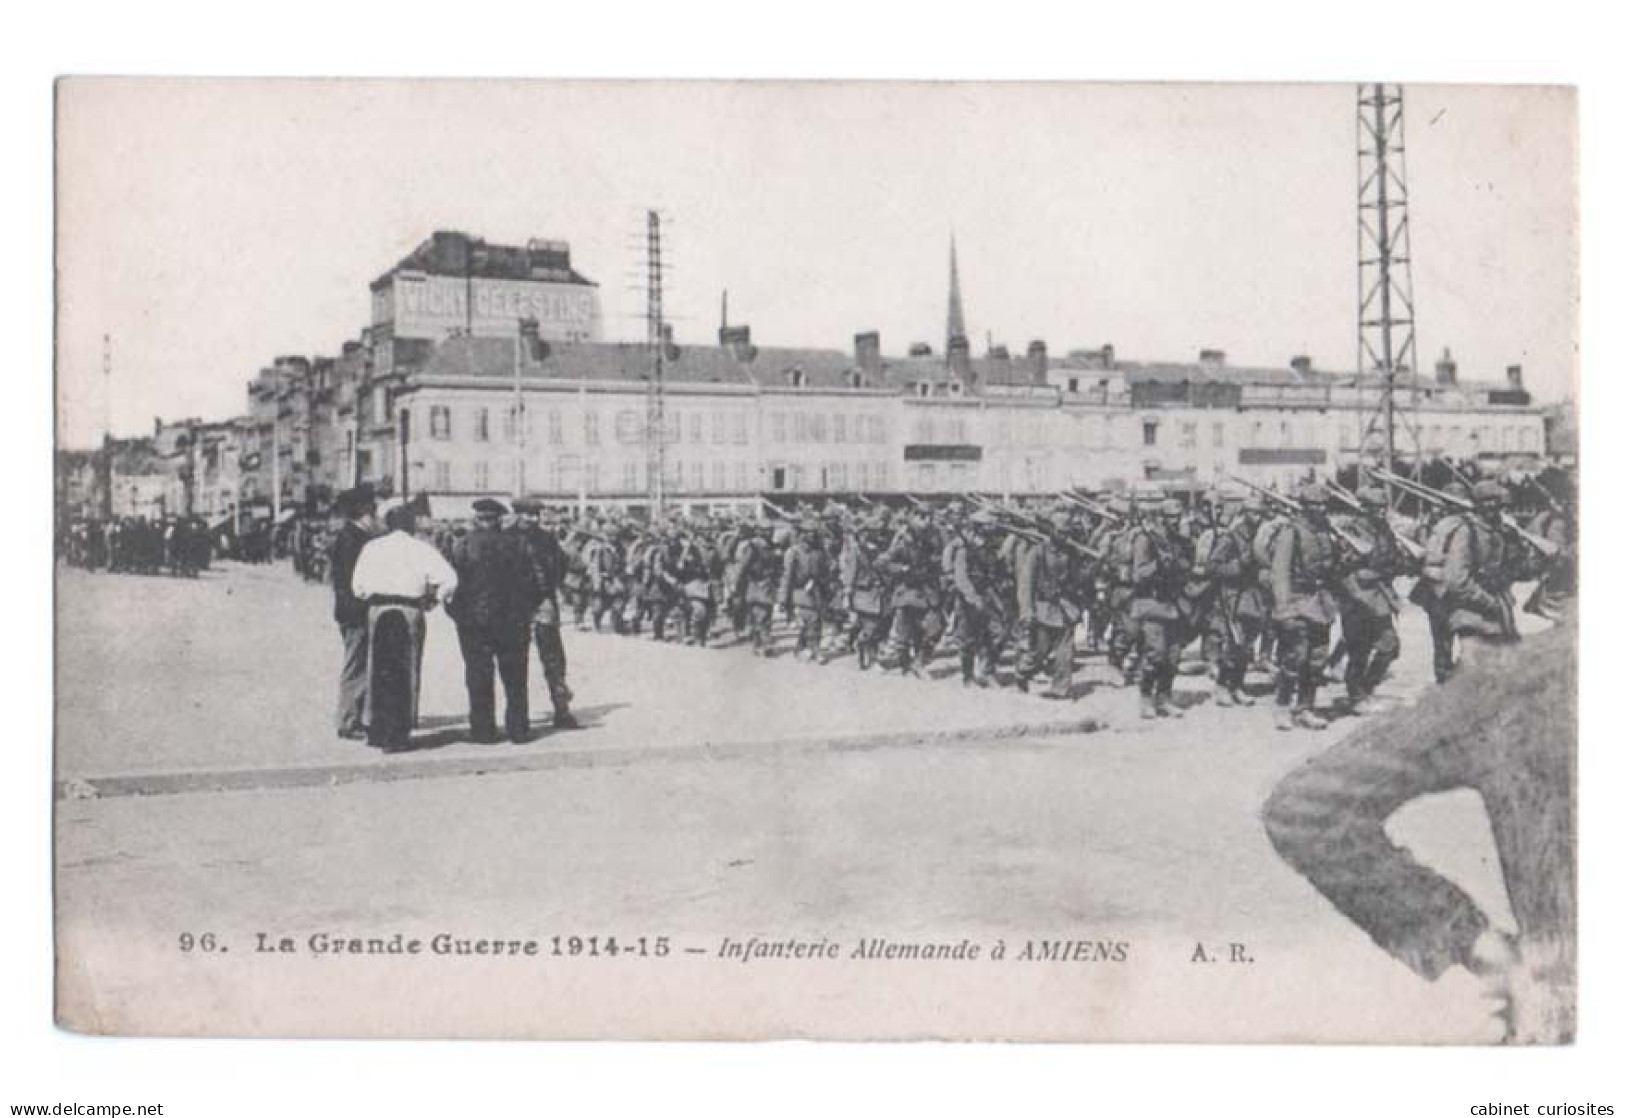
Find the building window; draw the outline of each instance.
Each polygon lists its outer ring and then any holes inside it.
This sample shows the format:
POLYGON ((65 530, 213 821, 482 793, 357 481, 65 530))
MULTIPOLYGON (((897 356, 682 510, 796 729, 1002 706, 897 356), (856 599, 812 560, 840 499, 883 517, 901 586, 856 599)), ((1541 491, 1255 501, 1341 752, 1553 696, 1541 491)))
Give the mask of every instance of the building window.
POLYGON ((1076 377, 1070 377, 1067 381, 1067 392, 1075 394, 1079 391, 1080 385, 1080 380, 1076 377))
POLYGON ((734 414, 732 421, 732 442, 736 445, 744 445, 748 442, 747 423, 747 416, 742 411, 734 414))
POLYGON ((473 465, 474 487, 476 491, 484 492, 490 490, 489 464, 484 460, 476 460, 473 465))
POLYGON ((688 433, 688 442, 696 444, 703 442, 703 413, 697 411, 689 412, 688 433))
POLYGON ((826 417, 821 411, 811 415, 809 420, 811 441, 818 444, 825 444, 827 437, 827 428, 826 417))
POLYGON ((726 463, 720 460, 713 460, 712 465, 712 490, 720 493, 726 489, 726 463))
POLYGON ((633 409, 623 409, 617 412, 615 422, 615 437, 618 442, 625 445, 635 444, 641 441, 641 423, 639 413, 633 409))
POLYGON ((1197 424, 1193 422, 1182 422, 1181 427, 1181 447, 1187 449, 1194 449, 1197 444, 1197 424))
POLYGON ((548 410, 549 442, 555 445, 561 445, 565 442, 563 416, 561 410, 554 408, 548 410))
POLYGON ((869 464, 865 461, 856 464, 856 489, 861 492, 868 490, 870 483, 870 473, 869 464))
POLYGON ((478 442, 486 442, 490 441, 489 418, 488 409, 481 407, 474 410, 474 440, 478 442))
POLYGON ((628 492, 634 492, 639 488, 638 465, 637 460, 628 460, 623 462, 622 469, 622 489, 628 492))
POLYGON ((1157 445, 1157 423, 1154 421, 1145 421, 1142 426, 1142 444, 1149 447, 1157 445))
POLYGON ((794 388, 800 388, 805 387, 806 381, 806 376, 804 371, 799 368, 794 368, 787 371, 786 376, 786 380, 789 385, 794 388))
POLYGON ((734 463, 735 490, 742 492, 749 488, 749 481, 747 473, 747 464, 741 460, 734 463))
POLYGON ((889 471, 889 463, 882 462, 875 465, 875 488, 881 490, 886 490, 890 488, 889 471))
POLYGON ((435 461, 434 466, 434 487, 440 491, 449 491, 452 487, 452 470, 451 463, 446 461, 435 461))
POLYGON ((1216 421, 1212 423, 1211 431, 1212 447, 1216 449, 1224 447, 1224 425, 1222 421, 1216 421))
POLYGON ((726 438, 725 415, 721 412, 712 412, 711 417, 710 428, 711 436, 710 440, 713 445, 722 444, 726 438))
POLYGON ((594 493, 601 492, 602 468, 602 463, 595 458, 591 458, 586 462, 585 473, 585 484, 588 491, 594 493))
POLYGON ((771 416, 771 427, 772 441, 777 444, 785 443, 787 436, 786 432, 787 426, 786 415, 782 412, 774 412, 771 416))
POLYGON ((838 413, 831 417, 832 435, 832 441, 837 444, 844 444, 846 440, 846 415, 838 413))
POLYGON ((445 441, 451 439, 451 420, 449 407, 442 405, 435 405, 430 407, 430 435, 433 440, 445 441))
POLYGON ((596 411, 589 410, 583 413, 583 421, 584 441, 586 445, 591 446, 599 445, 599 417, 596 411))

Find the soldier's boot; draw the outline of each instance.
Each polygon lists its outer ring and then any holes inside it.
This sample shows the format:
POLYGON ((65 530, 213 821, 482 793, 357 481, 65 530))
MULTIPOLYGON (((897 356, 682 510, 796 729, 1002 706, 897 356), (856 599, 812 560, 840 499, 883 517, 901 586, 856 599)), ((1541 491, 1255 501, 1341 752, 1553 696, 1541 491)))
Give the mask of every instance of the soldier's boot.
POLYGON ((1225 690, 1234 705, 1244 707, 1250 707, 1255 705, 1255 700, 1244 692, 1238 685, 1225 690))
POLYGON ((1295 725, 1293 711, 1289 706, 1277 705, 1274 710, 1274 720, 1275 728, 1279 731, 1291 731, 1295 725))
POLYGON ((576 729, 580 728, 580 724, 568 707, 568 697, 555 697, 552 721, 553 728, 563 730, 576 729))
POLYGON ((1292 712, 1292 725, 1302 726, 1307 730, 1324 730, 1327 721, 1322 718, 1310 707, 1299 707, 1292 712))
POLYGON ((976 657, 973 649, 960 649, 959 657, 962 685, 968 687, 973 685, 976 681, 976 667, 975 663, 976 657))
POLYGON ((1171 694, 1164 692, 1159 692, 1156 696, 1156 710, 1159 717, 1167 718, 1180 719, 1184 717, 1184 711, 1172 702, 1171 694))
POLYGON ((1228 708, 1237 705, 1234 693, 1229 689, 1221 685, 1215 687, 1213 693, 1214 706, 1228 708))
POLYGON ((1159 717, 1158 705, 1155 696, 1141 692, 1139 714, 1142 719, 1153 720, 1159 717))

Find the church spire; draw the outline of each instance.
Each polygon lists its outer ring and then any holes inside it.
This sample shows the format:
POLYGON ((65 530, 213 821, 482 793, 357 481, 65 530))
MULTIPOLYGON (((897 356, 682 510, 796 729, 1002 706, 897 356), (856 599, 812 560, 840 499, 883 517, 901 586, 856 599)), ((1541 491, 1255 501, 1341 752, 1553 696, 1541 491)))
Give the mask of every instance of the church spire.
POLYGON ((958 271, 956 241, 952 231, 950 237, 949 270, 949 298, 947 315, 946 336, 944 350, 945 354, 952 350, 955 339, 968 339, 958 271))

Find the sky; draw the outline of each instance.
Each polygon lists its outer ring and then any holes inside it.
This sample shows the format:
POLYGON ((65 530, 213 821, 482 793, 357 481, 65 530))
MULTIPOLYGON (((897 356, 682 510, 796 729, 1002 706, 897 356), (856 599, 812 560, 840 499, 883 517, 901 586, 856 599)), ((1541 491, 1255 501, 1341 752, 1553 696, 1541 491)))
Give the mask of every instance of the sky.
MULTIPOLYGON (((855 332, 879 329, 888 355, 919 341, 943 344, 949 235, 956 237, 969 333, 978 352, 990 337, 1016 350, 1041 337, 1054 355, 1111 342, 1122 359, 1192 360, 1201 348, 1223 349, 1233 363, 1281 365, 1300 352, 1331 369, 1355 368, 1355 87, 1344 85, 136 80, 75 78, 57 87, 57 392, 59 441, 77 447, 99 439, 109 413, 115 434, 148 432, 155 416, 222 418, 245 410, 245 383, 277 354, 332 355, 368 323, 368 284, 438 228, 459 229, 501 244, 537 237, 569 241, 576 269, 601 284, 606 338, 642 338, 641 241, 645 210, 658 207, 666 217, 667 309, 680 341, 714 341, 724 288, 731 322, 751 324, 756 343, 850 349, 855 332), (112 338, 111 392, 102 374, 104 333, 112 338)), ((1577 374, 1576 106, 1572 91, 1554 87, 1410 86, 1405 91, 1418 347, 1425 369, 1448 344, 1465 378, 1498 379, 1516 363, 1539 399, 1572 396, 1577 374)))

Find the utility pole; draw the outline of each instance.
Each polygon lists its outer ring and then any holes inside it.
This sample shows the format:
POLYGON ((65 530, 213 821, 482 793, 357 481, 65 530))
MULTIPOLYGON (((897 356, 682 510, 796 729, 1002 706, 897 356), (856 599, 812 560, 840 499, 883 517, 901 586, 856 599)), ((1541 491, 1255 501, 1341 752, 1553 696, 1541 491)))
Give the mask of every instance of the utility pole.
POLYGON ((101 487, 100 514, 104 521, 111 520, 113 507, 112 418, 112 346, 110 333, 103 333, 103 353, 102 448, 100 474, 101 487))
POLYGON ((1380 84, 1360 84, 1357 96, 1357 281, 1359 450, 1362 481, 1375 460, 1388 472, 1395 471, 1398 448, 1396 429, 1401 417, 1413 435, 1418 466, 1422 450, 1413 414, 1417 403, 1415 314, 1412 290, 1410 231, 1404 131, 1403 87, 1380 84), (1411 374, 1409 413, 1400 417, 1397 399, 1402 371, 1411 374), (1365 389, 1374 380, 1379 394, 1368 419, 1366 412, 1365 389))
POLYGON ((662 258, 660 213, 651 209, 646 213, 647 298, 646 321, 652 366, 649 382, 647 416, 648 437, 646 441, 651 520, 660 520, 665 514, 665 388, 664 381, 667 343, 663 307, 663 281, 664 263, 662 258))

